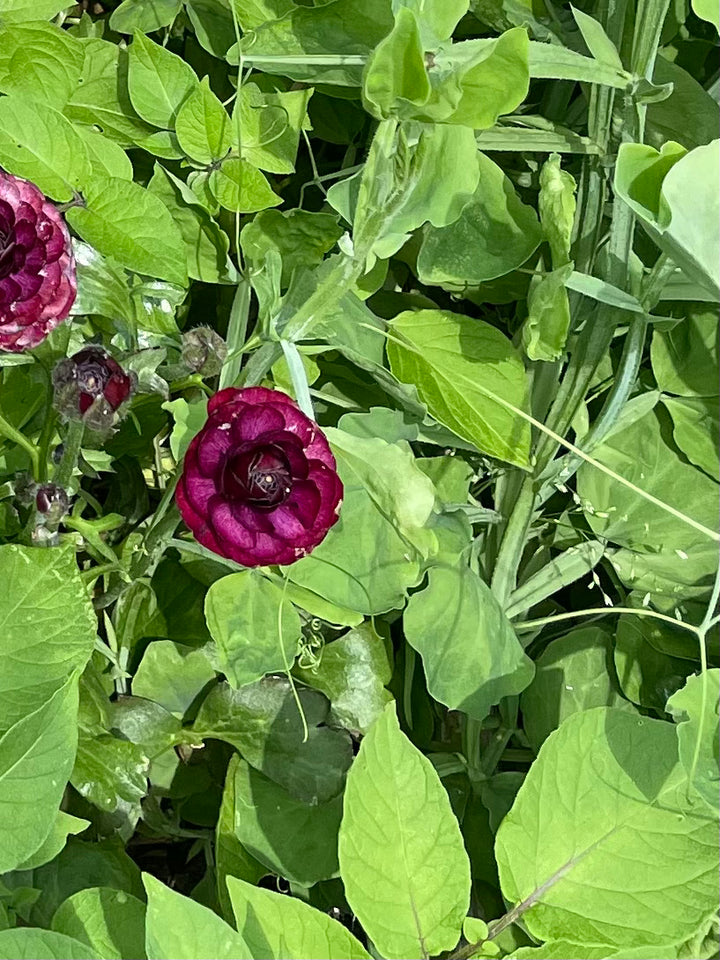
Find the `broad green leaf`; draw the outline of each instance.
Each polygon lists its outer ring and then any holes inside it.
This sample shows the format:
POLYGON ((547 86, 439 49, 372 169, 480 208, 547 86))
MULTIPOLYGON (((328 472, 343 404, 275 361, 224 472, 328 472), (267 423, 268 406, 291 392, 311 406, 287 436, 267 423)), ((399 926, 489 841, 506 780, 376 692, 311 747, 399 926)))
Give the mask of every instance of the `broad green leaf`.
POLYGON ((416 466, 408 450, 379 440, 363 440, 353 444, 354 438, 340 430, 327 433, 333 443, 338 440, 334 450, 344 490, 344 497, 339 519, 323 542, 308 556, 297 561, 288 568, 288 578, 336 604, 366 614, 380 613, 403 605, 408 588, 417 585, 422 575, 421 561, 435 549, 436 541, 433 532, 422 525, 428 519, 433 506, 432 485, 416 466), (363 457, 372 457, 372 462, 363 461, 363 457))
POLYGON ((0 873, 12 870, 27 860, 39 849, 53 829, 55 817, 72 768, 77 742, 77 726, 78 683, 76 673, 51 696, 11 726, 0 739, 0 804, 4 810, 0 828, 0 873))
POLYGON ((267 873, 267 868, 253 857, 242 845, 235 834, 235 812, 236 802, 235 779, 238 765, 243 762, 235 752, 229 762, 226 773, 222 799, 215 829, 215 869, 217 898, 224 918, 231 922, 233 914, 226 883, 226 877, 231 876, 245 880, 254 885, 267 873))
POLYGON ((720 433, 718 397, 690 398, 678 398, 664 397, 663 401, 670 414, 674 424, 673 437, 677 445, 691 462, 706 472, 715 480, 719 479, 719 453, 718 438, 720 433))
POLYGON ((381 41, 370 56, 363 78, 363 104, 366 110, 378 119, 383 119, 394 115, 410 120, 430 98, 431 87, 425 60, 424 47, 421 38, 418 19, 413 11, 402 5, 395 14, 395 24, 390 34, 381 41))
POLYGON ((224 157, 230 148, 232 141, 231 120, 225 108, 209 87, 208 77, 204 77, 187 98, 178 112, 175 125, 176 134, 179 144, 188 156, 202 164, 208 164, 224 157))
POLYGON ((460 315, 437 309, 401 312, 391 323, 392 340, 388 341, 387 350, 392 372, 402 382, 416 385, 419 395, 433 417, 483 452, 523 467, 528 465, 530 434, 528 423, 507 407, 510 405, 524 411, 527 403, 527 386, 524 368, 519 355, 508 339, 492 325, 460 315))
POLYGON ((693 10, 698 17, 714 25, 716 29, 720 33, 720 10, 718 0, 691 0, 693 10))
POLYGON ((669 222, 670 216, 662 191, 663 181, 669 170, 687 154, 687 150, 679 144, 668 140, 659 151, 647 145, 636 143, 623 144, 619 154, 615 177, 615 190, 636 213, 648 220, 661 222, 664 226, 669 222))
POLYGON ((117 44, 97 38, 81 39, 85 54, 81 81, 63 111, 69 119, 98 127, 104 135, 125 147, 130 146, 153 133, 153 128, 142 120, 132 106, 127 88, 128 50, 120 48, 117 44))
POLYGON ((136 183, 117 179, 95 177, 84 192, 85 205, 68 210, 67 219, 78 233, 101 253, 112 258, 128 269, 182 285, 186 284, 185 252, 181 235, 168 210, 160 199, 136 183))
MULTIPOLYGON (((710 144, 698 147, 683 156, 679 156, 679 145, 671 145, 671 150, 677 148, 674 159, 662 180, 657 210, 637 199, 636 192, 631 190, 628 169, 630 152, 637 152, 638 144, 623 144, 620 149, 616 168, 615 187, 617 194, 638 213, 651 236, 664 252, 668 253, 688 276, 707 289, 716 299, 720 299, 720 189, 715 181, 714 173, 720 160, 720 140, 715 140, 710 144)), ((664 148, 660 158, 653 163, 652 190, 656 190, 662 163, 664 148)), ((647 178, 646 174, 640 177, 642 185, 647 178)))
POLYGON ((300 618, 292 605, 284 596, 282 589, 255 571, 248 570, 224 577, 212 584, 205 598, 205 614, 209 630, 217 645, 218 665, 232 686, 237 688, 260 679, 267 673, 286 671, 293 664, 301 634, 300 618))
MULTIPOLYGON (((717 546, 705 535, 637 495, 635 491, 615 481, 589 464, 583 464, 578 473, 577 488, 588 521, 595 532, 622 548, 611 553, 611 560, 621 579, 631 588, 674 600, 703 594, 710 584, 717 565, 717 546)), ((684 461, 666 439, 668 430, 659 416, 659 406, 614 435, 593 453, 598 460, 632 483, 709 528, 714 528, 717 518, 718 486, 709 477, 684 461), (688 499, 688 489, 694 492, 688 499)))
POLYGON ((572 715, 545 741, 497 835, 496 854, 504 896, 513 904, 526 903, 522 919, 531 935, 542 940, 572 936, 576 942, 636 947, 689 938, 716 910, 717 824, 706 813, 706 806, 688 803, 678 763, 674 726, 611 708, 597 708, 572 715))
POLYGON ((425 526, 434 508, 435 492, 432 482, 417 466, 409 445, 389 444, 379 439, 357 437, 335 428, 326 428, 325 432, 335 454, 341 457, 347 473, 363 485, 381 513, 392 521, 395 529, 425 557, 433 549, 434 541, 425 526))
POLYGON ((552 361, 560 359, 564 350, 571 321, 567 289, 567 282, 573 271, 573 263, 568 263, 542 276, 533 277, 528 294, 528 316, 522 330, 523 345, 530 360, 552 361))
POLYGON ((213 169, 209 178, 209 187, 219 204, 229 210, 240 213, 253 213, 282 203, 282 198, 274 192, 264 174, 245 160, 235 157, 229 157, 218 167, 213 169))
POLYGON ((680 955, 676 944, 668 944, 638 947, 622 947, 618 949, 612 946, 602 945, 580 944, 565 940, 551 940, 539 947, 528 947, 519 949, 508 956, 506 960, 657 960, 662 957, 666 960, 676 960, 680 955))
POLYGON ((196 38, 203 48, 216 57, 223 60, 229 48, 236 40, 229 0, 185 0, 185 11, 195 32, 196 38))
POLYGON ((319 691, 302 688, 297 691, 299 705, 295 700, 290 683, 286 678, 274 677, 234 690, 227 684, 220 684, 213 689, 203 702, 192 729, 198 737, 224 740, 237 748, 245 760, 267 777, 286 789, 292 798, 309 803, 324 803, 341 793, 352 756, 351 740, 346 733, 327 726, 329 703, 319 691))
POLYGON ((398 8, 403 7, 407 8, 415 13, 419 24, 424 49, 432 49, 440 43, 450 38, 457 24, 467 12, 470 4, 468 0, 393 0, 393 7, 397 17, 398 8))
POLYGON ((240 879, 230 876, 227 882, 236 922, 254 956, 289 957, 302 957, 308 960, 369 960, 369 955, 351 933, 338 921, 298 899, 252 885, 240 879))
POLYGON ((522 265, 536 249, 543 237, 535 210, 521 202, 512 184, 500 167, 482 153, 477 153, 477 160, 480 177, 474 195, 457 219, 448 226, 426 228, 418 259, 418 275, 423 282, 434 284, 475 284, 501 276, 522 265))
POLYGON ((668 331, 655 330, 653 334, 651 353, 652 370, 660 390, 685 397, 706 396, 717 396, 720 373, 718 358, 718 319, 717 310, 701 304, 688 304, 686 318, 668 331))
POLYGON ((109 19, 109 25, 111 29, 119 33, 132 34, 137 31, 144 33, 150 33, 170 25, 180 11, 182 4, 181 0, 125 0, 113 11, 109 19))
POLYGON ((420 458, 416 461, 417 465, 431 480, 435 488, 435 492, 438 499, 448 504, 465 504, 468 499, 469 486, 473 475, 472 467, 464 460, 453 455, 435 457, 420 458))
POLYGON ((55 859, 35 870, 27 879, 41 892, 29 915, 29 921, 37 926, 50 927, 53 916, 57 909, 67 898, 80 890, 98 885, 128 892, 137 898, 145 898, 138 868, 125 851, 123 843, 117 835, 97 841, 84 841, 70 836, 65 847, 55 859))
POLYGON ((21 23, 28 21, 49 20, 68 7, 64 0, 0 0, 0 20, 9 23, 21 23))
POLYGON ((245 0, 237 1, 233 3, 238 21, 243 32, 247 33, 263 25, 269 21, 273 21, 281 18, 296 6, 292 0, 245 0))
POLYGON ((293 90, 285 92, 262 92, 255 83, 243 84, 233 112, 231 128, 234 149, 251 165, 272 173, 293 173, 301 129, 307 125, 307 107, 313 89, 293 90), (238 120, 240 125, 240 140, 237 139, 238 120))
POLYGON ((120 739, 108 734, 91 732, 85 733, 81 730, 75 763, 70 779, 74 788, 91 803, 102 810, 111 813, 123 807, 136 821, 140 814, 140 802, 148 791, 147 779, 150 761, 141 746, 124 739, 120 739))
POLYGON ((663 55, 663 51, 670 49, 660 47, 653 74, 653 83, 658 84, 672 83, 672 94, 665 100, 647 105, 646 142, 658 149, 668 140, 679 142, 689 150, 716 139, 720 118, 720 105, 687 70, 683 69, 678 63, 672 62, 663 55))
POLYGON ((84 943, 60 933, 52 931, 28 927, 0 931, 0 957, 15 960, 98 960, 101 956, 84 943))
POLYGON ((704 674, 689 676, 684 687, 668 699, 667 708, 677 722, 678 749, 680 761, 693 787, 716 813, 720 786, 720 772, 718 768, 718 715, 720 670, 706 670, 704 674))
MULTIPOLYGON (((278 19, 250 23, 251 33, 242 38, 239 46, 245 63, 267 72, 288 76, 295 80, 357 87, 361 86, 362 70, 366 56, 393 27, 391 0, 367 0, 360 7, 355 0, 334 0, 334 2, 313 8, 295 6, 278 19)), ((226 56, 231 63, 238 63, 238 49, 234 45, 226 56)))
POLYGON ((465 564, 454 567, 438 567, 430 569, 427 587, 411 596, 404 617, 404 629, 407 640, 421 655, 429 694, 452 709, 462 711, 478 720, 484 719, 492 706, 506 696, 518 694, 531 682, 534 670, 496 600, 483 580, 465 564))
POLYGON ((145 904, 127 892, 106 887, 91 887, 79 891, 63 902, 54 915, 52 923, 53 930, 86 944, 107 960, 123 960, 129 958, 145 960, 145 904))
POLYGON ((18 93, 0 98, 0 163, 10 173, 32 181, 46 194, 55 200, 66 201, 72 199, 75 191, 85 186, 90 173, 90 162, 84 140, 65 117, 47 104, 42 104, 18 93))
POLYGON ((93 176, 109 177, 131 181, 133 177, 132 163, 125 152, 117 143, 98 132, 94 128, 77 124, 75 128, 85 142, 93 176))
POLYGON ((294 799, 280 786, 242 761, 237 764, 235 776, 235 835, 245 849, 271 872, 303 886, 309 886, 336 875, 338 870, 337 847, 337 835, 342 814, 342 797, 337 797, 324 804, 307 803, 294 799))
POLYGON ((211 910, 195 901, 172 890, 145 872, 143 879, 148 900, 146 918, 145 947, 149 960, 176 960, 181 957, 190 960, 204 960, 211 956, 217 960, 250 960, 251 954, 241 935, 211 910))
POLYGON ((405 243, 411 232, 426 222, 440 228, 455 221, 472 198, 478 184, 477 150, 473 131, 467 127, 423 124, 417 138, 410 138, 406 127, 391 120, 382 123, 374 136, 369 155, 361 174, 338 184, 328 192, 328 201, 354 226, 353 241, 356 251, 383 259, 391 256, 405 243))
POLYGON ((186 255, 188 275, 192 278, 211 283, 223 283, 236 278, 236 272, 228 256, 229 238, 201 204, 187 185, 156 162, 154 173, 148 185, 149 192, 160 198, 170 213, 182 236, 186 255))
POLYGON ((0 91, 8 94, 15 93, 49 105, 61 111, 78 84, 83 71, 84 51, 81 43, 54 25, 41 22, 10 25, 0 3, 0 23, 8 24, 0 28, 0 91))
POLYGON ((624 615, 619 618, 615 642, 614 663, 620 685, 625 696, 634 703, 663 713, 668 698, 684 684, 687 676, 697 667, 694 660, 681 658, 673 653, 673 644, 678 634, 689 639, 688 649, 679 651, 697 656, 697 641, 684 631, 677 630, 663 622, 640 615, 624 615))
POLYGON ((17 545, 0 546, 0 573, 4 587, 0 597, 0 733, 4 733, 15 723, 48 702, 56 691, 63 686, 73 673, 83 669, 92 652, 96 631, 96 619, 84 584, 81 579, 73 546, 45 549, 30 548, 17 545))
POLYGON ((262 211, 243 227, 241 234, 241 243, 244 256, 261 264, 269 250, 277 250, 282 258, 282 285, 286 287, 289 283, 294 270, 301 267, 314 267, 321 263, 325 255, 333 248, 343 232, 337 222, 337 217, 329 213, 315 212, 297 209, 286 211, 270 210, 262 211))
POLYGON ((80 316, 97 314, 101 316, 123 321, 131 326, 134 321, 134 311, 130 296, 128 278, 122 267, 111 259, 104 257, 88 244, 75 240, 73 246, 75 256, 78 281, 78 293, 70 315, 80 316))
POLYGON ((610 636, 599 626, 575 629, 565 636, 551 642, 536 661, 536 673, 532 682, 522 695, 521 700, 525 731, 533 748, 537 751, 550 734, 570 715, 596 707, 603 706, 632 709, 619 692, 613 674, 610 636))
POLYGON ((58 809, 52 828, 40 847, 26 860, 17 866, 18 871, 32 870, 53 860, 63 849, 69 836, 81 833, 90 825, 89 821, 69 814, 58 809))
POLYGON ((133 695, 157 702, 169 712, 181 718, 201 691, 216 675, 205 650, 201 648, 182 647, 169 640, 154 640, 147 648, 133 678, 132 687, 133 695))
POLYGON ((366 735, 348 776, 339 841, 339 854, 341 874, 348 902, 379 952, 387 958, 425 958, 456 946, 470 899, 470 869, 461 834, 447 795, 430 761, 415 748, 400 730, 393 703, 388 706, 366 735))
POLYGON ((304 668, 297 665, 293 673, 305 683, 322 691, 331 702, 331 716, 335 723, 350 730, 364 733, 380 715, 392 696, 385 686, 391 680, 392 668, 386 645, 370 623, 363 623, 324 646, 320 653, 319 663, 304 668))
POLYGON ((198 80, 191 66, 178 56, 147 38, 140 32, 136 32, 129 50, 128 77, 128 88, 133 107, 142 118, 156 127, 173 129, 180 109, 185 101, 198 86, 198 80))
POLYGON ((477 39, 441 45, 428 68, 433 94, 419 119, 465 125, 480 130, 493 126, 500 115, 510 113, 520 105, 527 95, 529 82, 528 51, 528 37, 525 28, 514 28, 493 39, 477 39))

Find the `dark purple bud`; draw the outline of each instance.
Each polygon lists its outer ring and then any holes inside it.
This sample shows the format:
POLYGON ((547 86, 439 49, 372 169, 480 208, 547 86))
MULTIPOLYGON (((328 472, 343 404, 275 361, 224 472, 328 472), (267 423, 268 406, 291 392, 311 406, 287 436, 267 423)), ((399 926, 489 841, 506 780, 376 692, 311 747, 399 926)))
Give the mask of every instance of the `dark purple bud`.
POLYGON ((33 183, 13 176, 0 170, 0 350, 18 352, 37 346, 68 315, 76 297, 76 271, 69 232, 61 215, 33 183))
POLYGON ((318 425, 301 412, 293 400, 282 392, 259 387, 241 389, 227 388, 217 393, 208 403, 208 420, 185 454, 183 471, 175 495, 182 517, 198 541, 214 552, 248 567, 291 563, 311 552, 324 538, 337 519, 344 491, 329 444, 318 425))
POLYGON ((126 373, 118 362, 101 348, 92 346, 83 349, 72 357, 59 361, 53 372, 53 383, 55 391, 55 406, 68 419, 83 419, 92 429, 101 430, 111 427, 117 410, 130 396, 136 384, 136 375, 131 371, 126 373))
POLYGON ((64 488, 51 482, 38 486, 35 497, 36 506, 39 513, 45 515, 50 523, 58 523, 67 512, 69 507, 69 498, 64 488))
POLYGON ((208 327, 199 327, 183 333, 182 342, 182 359, 186 366, 192 371, 206 377, 217 375, 221 370, 227 355, 227 346, 225 342, 215 331, 208 327))

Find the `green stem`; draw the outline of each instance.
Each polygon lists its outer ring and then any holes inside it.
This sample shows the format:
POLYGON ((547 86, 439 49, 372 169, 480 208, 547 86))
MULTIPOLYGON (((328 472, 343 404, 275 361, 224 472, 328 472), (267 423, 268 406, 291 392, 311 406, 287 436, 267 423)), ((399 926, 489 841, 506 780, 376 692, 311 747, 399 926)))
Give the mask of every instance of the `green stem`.
POLYGON ((238 284, 231 308, 227 335, 228 355, 220 374, 219 385, 220 389, 234 385, 237 381, 239 376, 243 358, 242 347, 246 340, 251 294, 250 283, 243 278, 238 284))
POLYGON ((53 482, 59 486, 67 489, 70 483, 79 458, 85 427, 83 420, 70 420, 68 425, 63 444, 63 452, 61 460, 56 469, 53 476, 53 482))
POLYGON ((524 621, 513 625, 516 632, 524 632, 536 630, 546 625, 578 618, 630 614, 659 620, 698 635, 700 628, 696 626, 647 608, 623 607, 614 606, 603 608, 591 608, 554 615, 533 620, 524 621))
POLYGON ((30 458, 32 466, 32 471, 34 478, 38 479, 40 475, 39 462, 39 452, 36 446, 29 441, 25 436, 8 422, 4 417, 0 416, 0 434, 24 449, 30 458))

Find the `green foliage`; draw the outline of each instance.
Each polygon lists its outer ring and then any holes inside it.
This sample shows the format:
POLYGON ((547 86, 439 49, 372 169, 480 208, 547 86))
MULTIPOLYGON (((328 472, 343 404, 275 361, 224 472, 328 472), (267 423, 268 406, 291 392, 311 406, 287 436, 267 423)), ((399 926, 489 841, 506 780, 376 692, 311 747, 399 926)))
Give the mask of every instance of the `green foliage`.
MULTIPOLYGON (((0 833, 0 958, 318 958, 709 960, 720 950, 717 910, 718 692, 718 269, 718 2, 569 5, 516 0, 120 0, 107 4, 0 0, 0 833), (316 548, 290 565, 247 568, 201 545, 184 524, 175 490, 190 442, 206 424, 218 390, 259 387, 294 397, 329 442, 344 490, 335 521, 316 548), (107 352, 131 377, 133 390, 103 433, 55 409, 55 365, 88 349, 107 352), (73 269, 35 201, 21 204, 13 177, 34 182, 67 223, 78 287, 73 303, 54 304, 59 272, 73 269), (40 332, 37 347, 14 342, 26 323, 40 332)), ((274 408, 240 416, 203 449, 202 501, 247 495, 260 534, 275 507, 250 496, 253 470, 271 464, 300 486, 276 516, 310 525, 323 515, 324 482, 304 481, 304 423, 290 414, 280 430, 274 408)), ((114 403, 117 380, 102 384, 102 360, 75 384, 114 403)))
POLYGON ((456 820, 453 815, 448 798, 431 765, 400 731, 393 704, 388 706, 366 736, 348 778, 339 843, 340 869, 349 903, 378 948, 389 958, 419 957, 450 949, 456 944, 469 899, 470 883, 469 866, 456 820))

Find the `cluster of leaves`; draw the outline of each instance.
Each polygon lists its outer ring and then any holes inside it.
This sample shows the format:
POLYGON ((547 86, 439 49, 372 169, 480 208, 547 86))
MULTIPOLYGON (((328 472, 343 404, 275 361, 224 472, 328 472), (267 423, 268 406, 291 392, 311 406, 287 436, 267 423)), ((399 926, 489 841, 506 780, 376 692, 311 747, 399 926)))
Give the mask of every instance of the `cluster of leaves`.
POLYGON ((34 182, 66 211, 79 271, 74 316, 30 354, 0 356, 0 573, 0 958, 426 958, 717 958, 718 600, 718 143, 717 2, 569 3, 546 0, 138 0, 68 7, 65 0, 0 0, 0 167, 34 182), (291 392, 325 429, 346 491, 340 519, 314 553, 285 568, 244 569, 205 550, 184 533, 172 497, 178 469, 216 388, 261 384, 291 392), (67 435, 52 406, 51 368, 89 342, 101 344, 138 377, 128 416, 110 438, 85 439, 69 487, 75 501, 54 547, 33 547, 35 515, 21 496, 22 475, 43 481, 67 435), (181 335, 199 325, 212 326, 229 344, 221 372, 187 367, 181 335))

